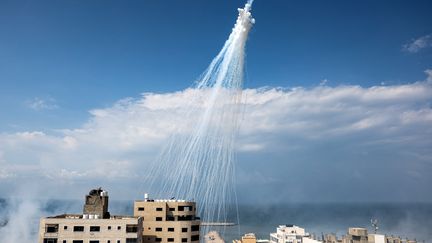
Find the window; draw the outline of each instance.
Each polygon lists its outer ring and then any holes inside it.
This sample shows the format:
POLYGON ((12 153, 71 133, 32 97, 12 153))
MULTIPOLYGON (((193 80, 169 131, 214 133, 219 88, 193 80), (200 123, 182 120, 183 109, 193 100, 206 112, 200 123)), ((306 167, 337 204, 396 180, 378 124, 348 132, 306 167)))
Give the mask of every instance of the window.
POLYGON ((174 228, 168 228, 168 232, 174 232, 174 228))
POLYGON ((99 243, 99 240, 90 240, 89 243, 99 243))
POLYGON ((191 231, 199 231, 199 225, 194 225, 192 226, 191 227, 191 231))
POLYGON ((161 242, 163 240, 160 238, 156 238, 155 241, 157 242, 161 242))
POLYGON ((175 221, 175 217, 173 216, 169 216, 165 219, 168 221, 175 221))
POLYGON ((162 217, 156 217, 156 221, 162 221, 162 217))
POLYGON ((57 243, 57 239, 55 238, 44 238, 43 243, 57 243))
POLYGON ((157 209, 156 207, 156 211, 163 211, 163 208, 158 207, 157 209))
POLYGON ((90 226, 90 232, 100 232, 100 226, 90 226))
POLYGON ((137 238, 127 238, 126 241, 126 243, 136 243, 137 242, 137 238))
POLYGON ((134 233, 138 232, 138 226, 136 225, 126 225, 126 232, 129 233, 134 233))
POLYGON ((175 211, 175 208, 169 208, 169 211, 175 211))
POLYGON ((182 237, 181 242, 187 242, 187 238, 183 238, 182 237))
POLYGON ((67 230, 68 228, 68 226, 64 226, 64 230, 67 230))
POLYGON ((187 215, 185 216, 178 216, 178 221, 188 221, 193 220, 193 216, 191 215, 187 215))
POLYGON ((73 240, 73 243, 84 243, 83 240, 73 240))
POLYGON ((119 226, 118 225, 117 230, 121 230, 121 226, 119 226))
POLYGON ((191 241, 199 241, 199 235, 194 235, 191 237, 191 241))
POLYGON ((74 227, 73 231, 76 232, 84 232, 84 226, 74 226, 74 227))
POLYGON ((170 242, 174 242, 174 238, 168 238, 167 241, 170 242))
POLYGON ((140 207, 139 206, 138 211, 144 211, 144 207, 140 207))
POLYGON ((46 233, 54 233, 58 232, 58 229, 59 225, 57 224, 47 224, 46 227, 46 233))
POLYGON ((111 226, 108 226, 108 230, 111 230, 111 226))
POLYGON ((155 229, 156 232, 161 232, 162 230, 162 228, 158 227, 156 228, 155 229))
POLYGON ((188 228, 182 228, 182 232, 188 232, 188 228))
POLYGON ((192 211, 193 207, 191 206, 178 206, 178 211, 192 211))

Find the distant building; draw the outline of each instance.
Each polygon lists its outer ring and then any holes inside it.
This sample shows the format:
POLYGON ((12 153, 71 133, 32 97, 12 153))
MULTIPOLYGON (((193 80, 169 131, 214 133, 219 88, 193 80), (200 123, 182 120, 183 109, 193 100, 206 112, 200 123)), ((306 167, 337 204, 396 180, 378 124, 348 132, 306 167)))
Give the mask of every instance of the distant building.
POLYGON ((200 220, 196 215, 196 204, 197 203, 183 200, 157 200, 149 199, 147 193, 144 200, 135 201, 134 206, 134 216, 143 218, 143 242, 148 243, 160 242, 164 243, 173 242, 179 243, 182 242, 199 242, 200 238, 200 220))
POLYGON ((91 191, 86 197, 83 210, 83 214, 66 214, 50 217, 40 219, 39 234, 39 243, 142 243, 142 236, 143 220, 141 217, 125 216, 111 216, 108 210, 108 193, 99 188, 91 191))
POLYGON ((233 240, 233 243, 257 243, 257 241, 256 237, 254 233, 248 233, 243 236, 242 236, 241 240, 233 240))
POLYGON ((368 243, 368 234, 367 229, 363 228, 349 228, 348 230, 348 234, 342 237, 342 243, 368 243))
POLYGON ((339 240, 335 234, 327 234, 324 239, 324 243, 417 243, 416 240, 401 239, 400 237, 387 236, 382 234, 368 234, 367 229, 363 228, 349 228, 347 234, 342 236, 339 240))
POLYGON ((302 228, 294 225, 280 225, 275 233, 271 233, 270 236, 270 243, 320 243, 321 241, 316 240, 311 237, 312 236, 304 231, 306 230, 302 228))

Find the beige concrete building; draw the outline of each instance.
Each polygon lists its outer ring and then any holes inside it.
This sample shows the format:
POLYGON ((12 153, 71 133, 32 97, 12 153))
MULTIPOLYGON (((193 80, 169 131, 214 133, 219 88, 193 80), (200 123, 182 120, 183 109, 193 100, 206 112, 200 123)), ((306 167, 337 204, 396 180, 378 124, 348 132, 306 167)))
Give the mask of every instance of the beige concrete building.
POLYGON ((139 200, 134 202, 134 216, 143 218, 143 242, 149 243, 158 242, 166 243, 169 242, 174 242, 178 243, 183 242, 199 242, 200 238, 200 220, 196 215, 196 204, 197 203, 183 200, 157 200, 149 199, 146 193, 145 200, 139 200))
POLYGON ((133 217, 113 216, 108 219, 84 219, 82 215, 67 214, 45 218, 40 219, 39 238, 39 243, 142 243, 142 219, 133 217))
POLYGON ((256 237, 254 233, 248 233, 243 236, 242 236, 241 240, 234 240, 233 243, 257 243, 257 241, 256 237))
POLYGON ((83 214, 67 214, 44 218, 40 219, 39 234, 39 243, 142 243, 143 218, 139 217, 127 216, 111 216, 108 210, 108 193, 99 188, 91 191, 86 197, 83 210, 83 214))
POLYGON ((349 228, 348 230, 348 234, 342 237, 342 243, 368 243, 368 234, 367 229, 363 228, 349 228))

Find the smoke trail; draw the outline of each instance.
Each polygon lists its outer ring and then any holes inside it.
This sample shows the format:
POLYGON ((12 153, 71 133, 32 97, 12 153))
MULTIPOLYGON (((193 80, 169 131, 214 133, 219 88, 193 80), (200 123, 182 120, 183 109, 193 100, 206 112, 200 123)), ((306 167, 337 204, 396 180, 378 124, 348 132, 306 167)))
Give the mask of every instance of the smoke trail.
POLYGON ((199 214, 203 221, 226 221, 227 203, 232 202, 234 178, 234 144, 238 128, 239 104, 241 100, 244 66, 245 45, 249 31, 254 22, 250 12, 252 0, 249 0, 245 7, 238 9, 239 15, 231 34, 220 51, 196 83, 194 88, 198 91, 191 101, 187 108, 188 112, 185 116, 195 118, 196 124, 190 124, 191 131, 178 130, 169 140, 150 172, 150 185, 152 192, 161 197, 173 197, 197 201, 199 208, 199 214))

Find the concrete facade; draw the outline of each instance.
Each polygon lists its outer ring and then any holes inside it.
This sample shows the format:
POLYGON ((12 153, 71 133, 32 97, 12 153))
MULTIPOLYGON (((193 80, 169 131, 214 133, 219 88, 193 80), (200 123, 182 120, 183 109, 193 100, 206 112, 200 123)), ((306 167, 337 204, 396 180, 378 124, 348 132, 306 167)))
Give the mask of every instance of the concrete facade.
POLYGON ((77 215, 67 214, 45 218, 40 219, 39 238, 39 243, 142 243, 142 218, 115 216, 109 219, 83 219, 83 215, 77 215))
POLYGON ((368 243, 368 234, 367 229, 363 228, 359 228, 355 227, 357 228, 349 228, 348 230, 348 234, 342 237, 342 243, 368 243))
POLYGON ((196 203, 182 200, 158 200, 147 199, 143 200, 135 201, 134 206, 134 216, 143 218, 143 242, 148 243, 163 242, 161 243, 176 242, 186 242, 190 243, 195 242, 199 242, 200 238, 200 220, 196 215, 196 203))

